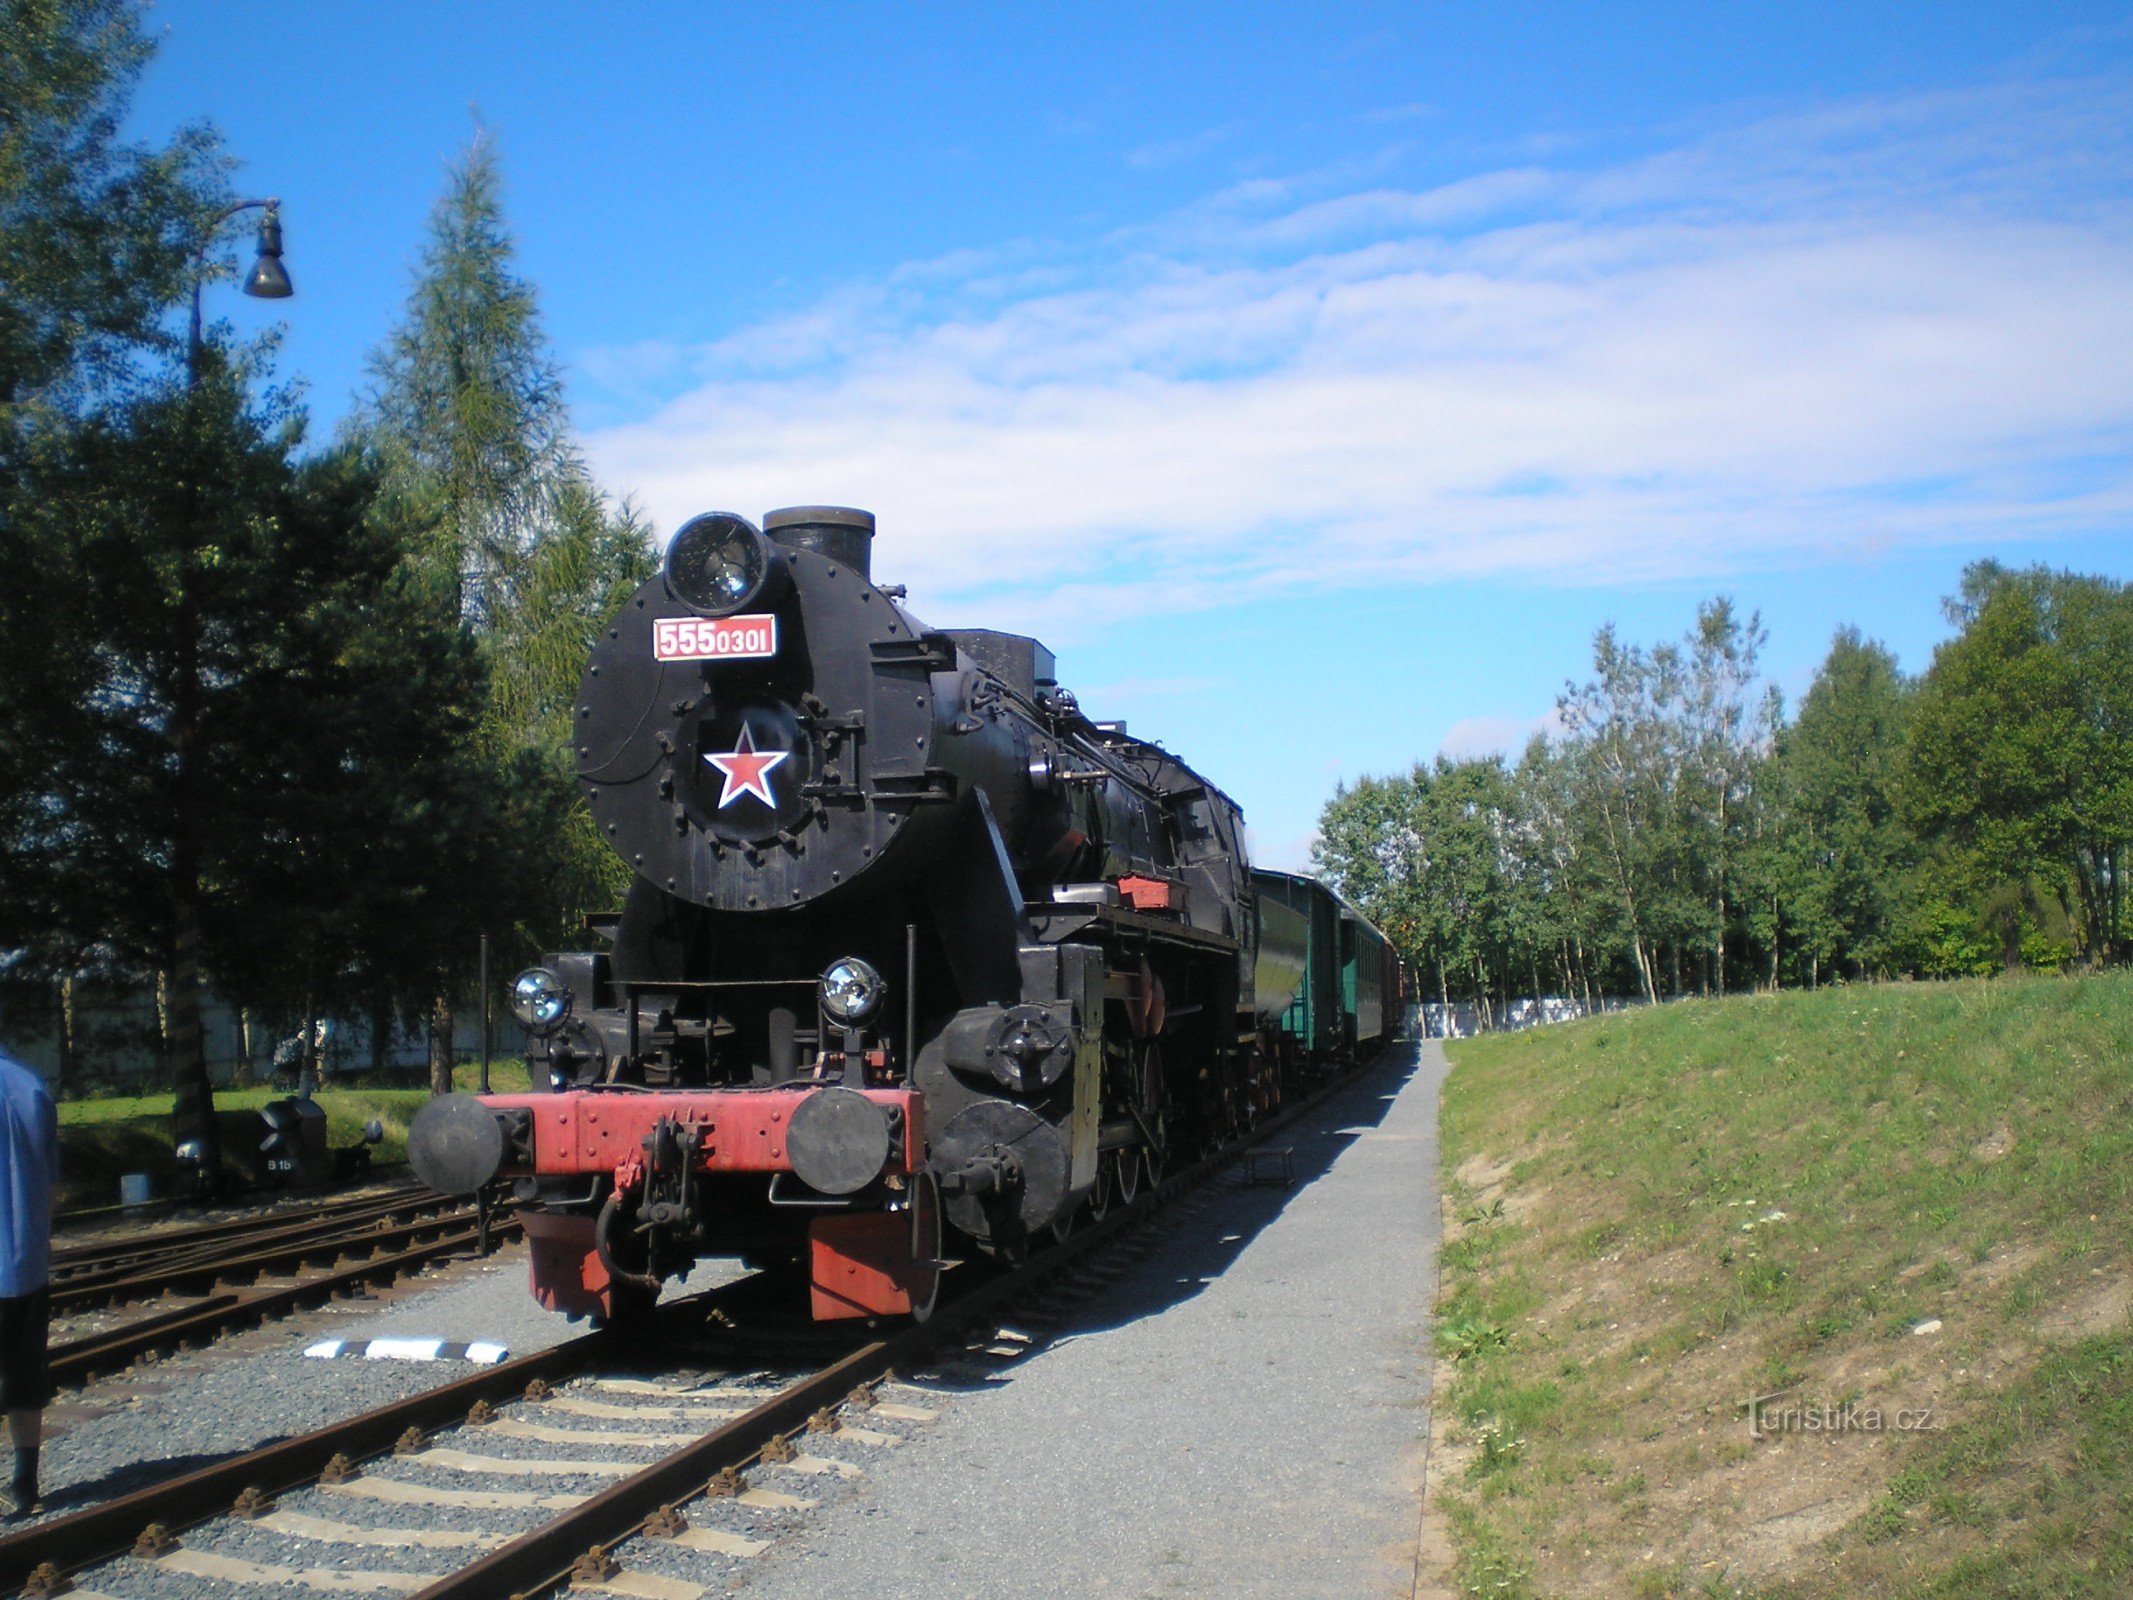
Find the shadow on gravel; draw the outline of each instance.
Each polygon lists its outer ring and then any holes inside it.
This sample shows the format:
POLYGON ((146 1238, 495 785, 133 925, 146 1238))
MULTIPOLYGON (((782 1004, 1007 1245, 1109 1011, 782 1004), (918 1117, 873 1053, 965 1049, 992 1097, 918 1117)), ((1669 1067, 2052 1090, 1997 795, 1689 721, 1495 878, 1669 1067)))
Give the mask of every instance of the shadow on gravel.
MULTIPOLYGON (((1192 1299, 1223 1274, 1252 1241, 1310 1184, 1325 1174, 1358 1137, 1377 1128, 1420 1065, 1417 1049, 1411 1044, 1361 1074, 1314 1109, 1258 1146, 1261 1151, 1291 1150, 1294 1184, 1270 1182, 1263 1156, 1260 1181, 1248 1184, 1243 1156, 1161 1210, 1082 1268, 1070 1269, 1055 1287, 1035 1292, 1037 1301, 1052 1300, 1060 1309, 1041 1318, 1056 1325, 1034 1337, 1017 1362, 1048 1347, 1136 1323, 1192 1299), (1085 1280, 1088 1271, 1113 1260, 1126 1264, 1116 1280, 1107 1284, 1085 1280)), ((954 1372, 952 1353, 942 1353, 952 1370, 927 1376, 927 1386, 960 1393, 992 1389, 1013 1381, 1013 1365, 982 1373, 954 1372)), ((1011 1312, 1003 1325, 1020 1326, 1011 1312)))
MULTIPOLYGON (((49 1490, 42 1496, 40 1518, 121 1497, 221 1463, 248 1452, 235 1450, 129 1462, 94 1480, 80 1481, 49 1490)), ((258 1448, 280 1442, 279 1437, 262 1441, 258 1448)))

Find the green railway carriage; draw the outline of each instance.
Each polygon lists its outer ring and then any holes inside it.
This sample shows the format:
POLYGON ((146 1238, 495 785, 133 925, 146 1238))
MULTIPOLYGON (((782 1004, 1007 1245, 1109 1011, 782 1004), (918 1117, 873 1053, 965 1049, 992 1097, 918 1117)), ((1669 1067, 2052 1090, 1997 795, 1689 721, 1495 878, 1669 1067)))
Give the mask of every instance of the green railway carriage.
POLYGON ((1397 1032, 1403 1005, 1403 985, 1398 960, 1387 940, 1362 912, 1326 885, 1311 877, 1254 869, 1253 886, 1259 902, 1262 949, 1274 944, 1300 949, 1302 972, 1289 1005, 1280 1015, 1279 1029, 1302 1053, 1319 1058, 1372 1053, 1397 1032))

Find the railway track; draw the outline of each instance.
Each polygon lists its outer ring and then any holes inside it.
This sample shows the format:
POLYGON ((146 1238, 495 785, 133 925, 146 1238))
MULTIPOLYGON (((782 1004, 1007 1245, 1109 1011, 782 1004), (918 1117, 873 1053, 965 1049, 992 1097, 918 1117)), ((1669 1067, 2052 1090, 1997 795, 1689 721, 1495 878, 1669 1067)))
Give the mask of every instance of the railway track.
POLYGON ((337 1202, 141 1239, 75 1248, 56 1257, 51 1302, 56 1315, 186 1295, 192 1301, 52 1346, 49 1361, 54 1382, 73 1385, 124 1367, 143 1356, 193 1344, 366 1287, 381 1285, 442 1258, 510 1239, 520 1231, 515 1218, 502 1217, 484 1227, 476 1209, 457 1199, 413 1188, 389 1195, 337 1202))
MULTIPOLYGON (((52 1259, 55 1280, 69 1273, 100 1269, 128 1261, 145 1261, 301 1222, 313 1222, 356 1216, 431 1195, 420 1184, 403 1184, 383 1191, 272 1206, 218 1221, 55 1246, 52 1259)), ((429 1197, 449 1205, 449 1197, 429 1197)))
POLYGON ((1020 1336, 1000 1324, 1009 1307, 1108 1251, 1157 1212, 1354 1078, 1347 1074, 1154 1189, 1011 1269, 977 1269, 929 1323, 876 1338, 808 1327, 804 1341, 822 1360, 801 1375, 765 1374, 761 1358, 800 1331, 763 1311, 770 1288, 761 1274, 662 1308, 656 1331, 600 1330, 342 1422, 207 1466, 171 1481, 0 1537, 0 1596, 104 1595, 91 1568, 132 1556, 111 1582, 131 1595, 159 1573, 304 1592, 416 1595, 417 1600, 527 1600, 565 1586, 656 1600, 697 1600, 710 1586, 675 1573, 674 1551, 742 1558, 764 1547, 735 1515, 805 1510, 809 1482, 863 1474, 866 1453, 891 1448, 928 1419, 926 1407, 885 1394, 885 1385, 948 1348, 1013 1355, 1020 1336), (657 1378, 638 1375, 652 1350, 667 1370, 657 1378), (700 1370, 677 1377, 677 1357, 700 1370))

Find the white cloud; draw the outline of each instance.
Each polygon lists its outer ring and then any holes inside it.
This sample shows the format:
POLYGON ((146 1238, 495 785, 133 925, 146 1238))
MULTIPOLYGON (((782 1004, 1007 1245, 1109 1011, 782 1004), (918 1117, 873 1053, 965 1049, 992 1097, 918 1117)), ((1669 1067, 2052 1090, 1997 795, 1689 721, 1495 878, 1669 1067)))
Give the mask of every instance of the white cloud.
POLYGON ((637 423, 595 433, 590 449, 606 482, 639 496, 669 529, 698 509, 845 500, 881 514, 885 563, 938 610, 1011 590, 1059 637, 1120 617, 1316 585, 1346 587, 1509 572, 1583 583, 1726 574, 1872 547, 2095 530, 2133 522, 2133 206, 2128 205, 2133 94, 2115 83, 2060 81, 1826 107, 1743 125, 1597 172, 1521 167, 1409 192, 1358 162, 1335 193, 1326 174, 1237 186, 1179 214, 1073 252, 1007 243, 995 254, 922 264, 700 350, 646 350, 690 387, 637 423))
POLYGON ((1563 729, 1559 713, 1552 709, 1540 716, 1528 717, 1489 715, 1465 717, 1454 723, 1440 742, 1439 754, 1455 760, 1502 755, 1515 762, 1535 734, 1557 735, 1563 729))
POLYGON ((1241 130, 1241 124, 1230 123, 1206 129, 1186 137, 1144 145, 1129 153, 1126 159, 1129 165, 1141 168, 1165 166, 1186 162, 1205 154, 1236 136, 1241 130))

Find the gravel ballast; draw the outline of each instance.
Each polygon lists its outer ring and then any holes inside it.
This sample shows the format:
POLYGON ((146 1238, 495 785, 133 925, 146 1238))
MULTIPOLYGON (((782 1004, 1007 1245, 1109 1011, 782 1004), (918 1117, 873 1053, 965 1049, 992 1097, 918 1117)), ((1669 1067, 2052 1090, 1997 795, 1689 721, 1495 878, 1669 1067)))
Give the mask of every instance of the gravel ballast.
MULTIPOLYGON (((519 1243, 484 1261, 458 1261, 427 1269, 377 1297, 338 1301, 97 1382, 77 1394, 64 1395, 51 1413, 41 1464, 45 1516, 140 1489, 264 1443, 310 1430, 450 1382, 477 1369, 462 1362, 306 1358, 304 1349, 327 1338, 358 1342, 390 1336, 501 1343, 515 1357, 553 1346, 586 1331, 588 1324, 543 1310, 529 1293, 525 1247, 519 1243)), ((732 1263, 707 1263, 684 1284, 669 1285, 668 1296, 698 1291, 738 1274, 732 1263)))
MULTIPOLYGON (((686 1508, 691 1525, 756 1542, 758 1554, 716 1554, 640 1537, 615 1553, 630 1570, 778 1600, 842 1593, 935 1600, 962 1595, 1350 1597, 1411 1592, 1428 1426, 1429 1318, 1437 1242, 1436 1107, 1443 1051, 1430 1043, 1364 1075, 1270 1142, 1293 1148, 1295 1187, 1247 1183, 1234 1165, 1010 1312, 1008 1324, 882 1391, 883 1409, 843 1417, 858 1432, 811 1434, 794 1442, 817 1462, 751 1470, 750 1485, 806 1506, 697 1500, 686 1508)), ((521 1356, 584 1330, 531 1302, 522 1245, 489 1262, 454 1264, 371 1302, 343 1302, 95 1387, 64 1411, 46 1454, 48 1509, 61 1512, 463 1376, 465 1364, 304 1358, 308 1343, 396 1336, 496 1342, 521 1356)), ((184 1536, 189 1552, 274 1564, 434 1575, 468 1563, 479 1551, 342 1544, 227 1519, 184 1536)), ((283 1497, 281 1512, 380 1529, 521 1532, 553 1513, 385 1502, 315 1488, 283 1497)), ((613 1475, 493 1475, 414 1455, 373 1464, 369 1476, 427 1489, 508 1489, 583 1495, 608 1488, 613 1475)), ((112 1600, 269 1593, 129 1558, 83 1576, 112 1600)), ((657 1445, 580 1447, 469 1427, 431 1445, 509 1460, 589 1458, 646 1465, 657 1445)), ((559 1407, 512 1405, 508 1414, 552 1427, 653 1430, 559 1407)), ((709 1382, 771 1391, 777 1377, 662 1373, 661 1386, 709 1382)), ((733 1274, 715 1265, 669 1293, 694 1291, 733 1274)))

